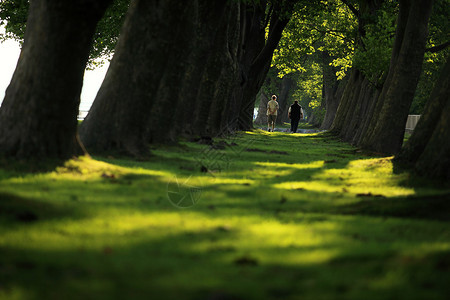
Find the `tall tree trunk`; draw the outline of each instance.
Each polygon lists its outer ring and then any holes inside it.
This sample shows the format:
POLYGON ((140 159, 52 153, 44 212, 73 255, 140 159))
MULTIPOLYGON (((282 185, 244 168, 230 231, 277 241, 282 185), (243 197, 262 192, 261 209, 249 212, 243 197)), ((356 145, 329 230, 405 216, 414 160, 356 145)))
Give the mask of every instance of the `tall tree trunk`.
POLYGON ((237 79, 236 85, 232 95, 225 121, 230 130, 246 127, 241 125, 243 121, 240 117, 240 110, 242 106, 242 99, 244 98, 244 94, 249 82, 253 78, 249 78, 249 71, 254 60, 264 46, 264 38, 265 34, 264 19, 267 1, 262 1, 262 3, 256 4, 243 4, 240 22, 240 38, 241 42, 238 54, 239 77, 237 79))
POLYGON ((262 91, 260 91, 260 100, 259 104, 258 113, 254 123, 258 125, 262 125, 264 126, 268 124, 267 113, 267 104, 269 101, 270 100, 268 96, 262 91))
POLYGON ((330 64, 332 60, 328 52, 324 51, 322 52, 323 66, 323 89, 324 93, 322 101, 325 101, 326 111, 324 119, 321 125, 320 129, 325 130, 330 129, 335 117, 345 85, 345 79, 338 81, 336 75, 336 70, 330 64))
POLYGON ((288 112, 289 108, 292 103, 291 103, 289 98, 293 88, 294 82, 290 76, 289 74, 282 78, 281 89, 278 99, 279 107, 276 124, 281 125, 283 125, 285 121, 286 122, 290 122, 290 120, 288 116, 288 112))
MULTIPOLYGON (((187 67, 187 56, 193 43, 187 42, 194 32, 192 23, 195 22, 197 1, 182 2, 173 0, 167 1, 145 0, 138 0, 131 3, 117 46, 116 51, 105 78, 89 113, 80 129, 80 135, 87 148, 97 152, 112 150, 139 157, 148 155, 148 143, 152 140, 152 133, 157 138, 161 137, 153 128, 162 129, 156 124, 161 118, 152 118, 153 111, 157 114, 165 114, 172 103, 175 108, 179 97, 180 82, 187 67)), ((169 127, 164 131, 169 132, 169 127)))
POLYGON ((352 69, 350 73, 349 78, 342 95, 340 103, 337 110, 335 118, 330 129, 331 132, 337 135, 341 135, 344 131, 353 114, 355 107, 355 101, 357 101, 361 87, 363 79, 363 74, 357 69, 352 69))
MULTIPOLYGON (((217 89, 221 84, 226 82, 228 86, 228 80, 225 79, 223 72, 230 71, 228 67, 233 64, 234 59, 231 57, 229 45, 235 42, 230 40, 232 36, 236 38, 239 35, 227 34, 235 28, 236 23, 230 22, 239 20, 235 17, 239 15, 238 3, 231 2, 228 5, 224 16, 217 33, 211 49, 212 53, 207 61, 205 61, 206 67, 197 96, 197 105, 193 117, 194 124, 193 129, 193 134, 204 135, 208 135, 219 130, 221 128, 212 128, 210 122, 211 114, 211 110, 214 110, 215 106, 223 104, 226 99, 219 99, 216 97, 228 95, 222 90, 219 95, 217 89)), ((229 90, 232 90, 232 83, 230 82, 229 90)), ((226 90, 227 87, 220 87, 226 90)), ((216 113, 215 117, 219 117, 216 113)))
POLYGON ((237 4, 229 3, 229 5, 233 5, 231 9, 229 24, 227 31, 223 56, 223 66, 221 76, 216 85, 216 91, 213 97, 208 122, 208 127, 212 135, 224 134, 228 134, 229 127, 226 123, 227 111, 231 102, 230 99, 234 96, 233 92, 238 83, 237 79, 239 74, 238 57, 239 49, 241 45, 240 34, 240 21, 242 13, 242 4, 237 4))
POLYGON ((217 0, 215 1, 199 1, 198 21, 196 25, 196 34, 193 39, 195 46, 192 50, 189 58, 187 62, 187 68, 185 72, 185 77, 181 86, 180 101, 175 110, 174 124, 170 127, 171 136, 175 137, 180 135, 192 135, 194 132, 193 128, 194 122, 194 116, 198 102, 198 92, 201 86, 206 70, 206 63, 211 55, 218 29, 225 16, 224 10, 226 10, 227 0, 217 0))
POLYGON ((432 177, 440 177, 446 179, 450 179, 450 130, 450 122, 449 118, 450 110, 450 59, 448 59, 442 70, 438 81, 434 87, 423 113, 412 135, 395 160, 397 161, 415 166, 416 170, 421 174, 432 177))
POLYGON ((428 0, 404 0, 400 2, 400 10, 396 35, 391 61, 389 73, 378 101, 376 109, 370 125, 371 129, 367 136, 363 139, 361 145, 365 148, 384 153, 393 154, 398 153, 401 149, 406 121, 409 110, 420 75, 425 48, 426 40, 428 33, 428 20, 431 13, 432 2, 428 0))
POLYGON ((111 1, 77 0, 70 1, 48 0, 31 1, 24 42, 19 60, 11 82, 6 92, 6 96, 0 109, 0 153, 7 156, 30 160, 46 158, 67 159, 73 155, 82 153, 77 137, 77 120, 78 110, 85 66, 88 59, 95 27, 111 1))
MULTIPOLYGON (((276 4, 271 16, 268 36, 264 45, 252 60, 250 67, 248 70, 247 81, 243 87, 242 98, 240 102, 239 111, 240 129, 247 130, 252 128, 253 114, 254 105, 256 96, 264 82, 266 76, 269 70, 274 50, 276 49, 281 38, 283 30, 289 22, 293 7, 293 3, 284 3, 284 8, 281 3, 276 3, 276 4)), ((262 28, 263 33, 262 37, 264 41, 265 33, 265 28, 262 28)))

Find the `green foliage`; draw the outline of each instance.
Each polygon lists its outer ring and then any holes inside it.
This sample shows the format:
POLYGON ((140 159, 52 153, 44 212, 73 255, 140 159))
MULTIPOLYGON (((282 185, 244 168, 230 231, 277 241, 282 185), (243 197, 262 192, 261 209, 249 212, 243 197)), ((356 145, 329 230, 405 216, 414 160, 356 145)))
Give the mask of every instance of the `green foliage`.
POLYGON ((19 41, 23 41, 25 30, 28 12, 29 2, 28 0, 5 0, 0 2, 0 25, 5 25, 5 33, 0 33, 0 41, 7 39, 14 39, 19 41))
MULTIPOLYGON (((105 14, 98 24, 93 43, 88 64, 88 68, 94 68, 97 66, 102 65, 105 59, 110 59, 112 55, 119 36, 120 30, 124 21, 129 4, 129 0, 114 0, 113 4, 109 7, 105 14)), ((5 34, 0 34, 0 40, 13 39, 23 42, 29 6, 29 0, 6 0, 0 3, 0 24, 5 26, 5 34)))
POLYGON ((331 62, 335 68, 339 79, 343 78, 351 66, 355 44, 357 25, 356 19, 348 7, 341 2, 342 1, 319 1, 311 3, 300 2, 290 22, 284 32, 278 48, 274 54, 272 65, 278 69, 279 76, 283 77, 287 74, 298 73, 297 89, 294 93, 294 98, 298 100, 308 115, 314 114, 317 120, 324 117, 325 111, 322 106, 323 68, 323 63, 320 58, 321 51, 325 51, 335 59, 331 62))
POLYGON ((363 72, 370 81, 377 85, 383 84, 384 77, 388 71, 395 34, 397 11, 398 9, 397 4, 393 4, 392 2, 385 2, 383 7, 376 11, 376 16, 372 17, 375 18, 364 27, 365 35, 360 37, 362 44, 361 46, 356 48, 353 60, 353 65, 363 72))
POLYGON ((210 299, 214 298, 263 299, 335 299, 337 294, 343 299, 446 299, 448 295, 450 244, 448 187, 415 179, 411 174, 394 169, 391 157, 373 156, 322 134, 289 134, 254 131, 236 135, 229 139, 215 141, 215 145, 228 144, 224 149, 193 143, 155 149, 150 161, 140 162, 115 157, 81 158, 73 160, 49 173, 31 174, 0 170, 0 299, 210 299), (169 191, 174 192, 177 185, 179 193, 196 194, 194 205, 179 208, 169 202, 169 191), (210 166, 208 172, 201 172, 202 163, 210 166), (216 159, 209 160, 203 156, 208 153, 216 159))
POLYGON ((294 98, 299 100, 299 102, 308 112, 309 109, 313 110, 321 106, 322 94, 322 86, 323 76, 322 69, 321 65, 312 59, 307 61, 308 65, 306 71, 299 76, 297 85, 298 87, 294 94, 294 98))
POLYGON ((94 42, 91 50, 89 63, 88 67, 92 68, 103 64, 105 59, 111 59, 117 42, 119 37, 120 31, 127 12, 130 0, 114 0, 113 4, 108 8, 103 17, 97 25, 96 33, 94 35, 94 42))
POLYGON ((261 91, 267 96, 269 97, 274 94, 277 94, 281 89, 281 83, 282 79, 281 78, 277 76, 277 69, 273 67, 272 66, 269 70, 264 83, 262 87, 261 86, 261 91))
POLYGON ((340 67, 341 72, 345 72, 350 66, 351 59, 347 59, 352 55, 355 41, 357 24, 355 18, 348 8, 339 1, 321 1, 299 5, 293 15, 290 22, 284 32, 278 48, 275 52, 272 64, 279 69, 280 76, 296 71, 305 72, 304 63, 308 56, 318 51, 327 51, 331 56, 336 57, 336 61, 335 65, 340 67))

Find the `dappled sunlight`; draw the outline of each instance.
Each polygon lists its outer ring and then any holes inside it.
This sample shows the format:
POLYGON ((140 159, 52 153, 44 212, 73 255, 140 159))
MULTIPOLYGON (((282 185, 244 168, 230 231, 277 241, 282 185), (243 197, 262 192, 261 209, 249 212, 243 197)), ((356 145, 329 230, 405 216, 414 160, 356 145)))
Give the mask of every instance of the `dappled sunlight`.
MULTIPOLYGON (((427 265, 432 271, 433 263, 445 265, 448 261, 440 257, 450 251, 449 228, 444 215, 438 220, 421 218, 412 214, 399 214, 389 201, 397 202, 402 213, 409 202, 394 197, 424 192, 422 187, 403 185, 410 175, 406 173, 393 174, 392 159, 360 156, 338 142, 319 139, 304 139, 300 136, 249 132, 233 139, 241 151, 237 154, 234 148, 221 149, 233 159, 221 170, 199 168, 198 155, 205 145, 186 142, 182 149, 175 147, 158 150, 152 160, 141 162, 116 158, 93 159, 87 157, 71 160, 51 173, 12 175, 1 180, 0 200, 0 265, 8 277, 8 296, 16 294, 19 299, 30 297, 49 279, 57 290, 80 291, 72 285, 74 279, 88 292, 109 290, 101 284, 138 285, 144 292, 159 290, 166 296, 176 285, 175 298, 190 292, 196 298, 196 292, 226 288, 234 291, 259 290, 263 300, 274 289, 292 289, 296 295, 307 289, 313 300, 326 285, 331 296, 339 286, 358 284, 357 295, 362 295, 369 289, 386 290, 410 286, 415 280, 402 278, 412 262, 427 265), (22 274, 30 274, 34 281, 24 280, 31 293, 22 293, 22 274), (251 145, 247 141, 251 134, 255 137, 251 145), (258 151, 245 151, 247 147, 258 151)), ((438 198, 437 205, 446 204, 438 198)))
POLYGON ((329 167, 325 168, 314 174, 306 181, 285 181, 272 186, 280 189, 305 190, 319 192, 359 194, 368 194, 379 195, 387 197, 412 195, 415 194, 414 189, 402 186, 401 183, 407 178, 408 174, 393 174, 392 158, 379 158, 355 160, 349 162, 346 168, 340 168, 338 169, 329 167))

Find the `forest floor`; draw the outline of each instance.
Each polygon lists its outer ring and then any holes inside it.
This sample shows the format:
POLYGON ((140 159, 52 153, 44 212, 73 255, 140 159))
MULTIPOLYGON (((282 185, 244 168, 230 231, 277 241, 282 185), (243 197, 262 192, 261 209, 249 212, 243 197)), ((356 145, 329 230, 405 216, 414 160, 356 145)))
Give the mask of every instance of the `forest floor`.
POLYGON ((83 157, 71 160, 50 172, 28 173, 21 168, 0 169, 0 299, 320 299, 448 299, 450 292, 450 185, 417 177, 393 164, 392 157, 384 157, 358 150, 323 133, 293 134, 256 130, 221 139, 190 141, 171 146, 154 146, 153 157, 147 161, 135 161, 118 157, 83 157))

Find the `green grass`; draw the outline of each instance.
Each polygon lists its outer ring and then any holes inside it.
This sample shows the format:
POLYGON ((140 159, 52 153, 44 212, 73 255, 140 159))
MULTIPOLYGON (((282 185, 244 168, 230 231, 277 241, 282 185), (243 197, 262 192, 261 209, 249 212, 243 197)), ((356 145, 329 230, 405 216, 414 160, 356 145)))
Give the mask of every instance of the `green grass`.
POLYGON ((213 147, 198 143, 183 142, 176 146, 159 146, 152 149, 154 156, 148 161, 134 161, 117 157, 80 158, 69 161, 63 166, 46 173, 26 173, 9 168, 0 172, 0 299, 446 299, 450 293, 450 186, 416 177, 392 164, 392 157, 380 157, 361 151, 323 134, 298 134, 270 133, 257 130, 222 139, 216 139, 213 147))

